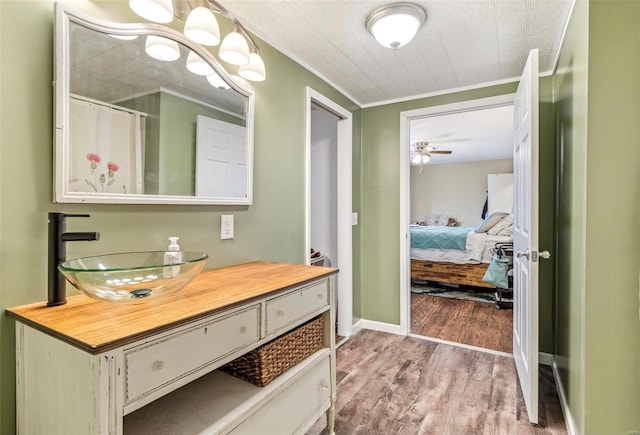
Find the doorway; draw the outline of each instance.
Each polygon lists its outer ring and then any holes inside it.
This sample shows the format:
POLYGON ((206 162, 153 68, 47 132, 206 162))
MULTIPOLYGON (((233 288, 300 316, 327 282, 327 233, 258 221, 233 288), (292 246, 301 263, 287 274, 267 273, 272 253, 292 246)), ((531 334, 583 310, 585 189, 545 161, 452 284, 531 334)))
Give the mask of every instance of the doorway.
POLYGON ((306 166, 305 177, 306 181, 305 210, 306 219, 305 228, 305 254, 306 263, 339 268, 340 272, 334 281, 336 290, 337 332, 339 336, 348 337, 352 335, 353 327, 352 227, 352 113, 308 86, 306 91, 306 166), (320 255, 312 257, 311 249, 320 251, 320 255))
MULTIPOLYGON (((510 144, 507 161, 503 155, 495 160, 485 160, 491 156, 480 152, 474 155, 469 143, 470 135, 455 135, 455 122, 463 122, 471 114, 482 114, 488 116, 493 109, 496 117, 501 112, 512 111, 513 94, 405 112, 401 113, 401 195, 401 234, 400 287, 401 327, 410 334, 424 335, 445 342, 461 343, 466 347, 491 349, 506 354, 511 352, 512 322, 511 313, 496 308, 492 289, 477 286, 480 280, 477 276, 468 283, 462 277, 452 285, 445 280, 423 281, 411 279, 411 260, 417 252, 411 249, 411 232, 432 228, 433 222, 423 222, 427 217, 435 218, 437 226, 445 218, 452 217, 452 223, 464 231, 466 227, 474 228, 482 221, 481 212, 487 197, 487 173, 509 173, 513 171, 512 148, 513 126, 504 127, 510 144), (428 176, 410 163, 410 148, 415 141, 432 140, 429 146, 441 152, 454 151, 451 155, 441 156, 435 152, 431 157, 428 176), (486 341, 478 331, 484 331, 489 323, 503 333, 503 337, 486 335, 486 341), (427 205, 415 199, 427 195, 438 200, 427 205), (451 322, 452 317, 458 316, 460 328, 451 322), (414 225, 411 229, 411 222, 420 221, 425 227, 414 225), (431 134, 420 132, 421 123, 431 134), (438 321, 449 324, 449 329, 442 328, 438 321), (413 311, 416 321, 412 323, 412 299, 414 303, 413 311), (428 321, 416 316, 432 316, 428 321), (417 189, 421 194, 415 195, 417 189)), ((486 270, 486 263, 492 258, 487 243, 486 248, 476 252, 472 259, 486 270)), ((437 262, 466 263, 468 258, 445 259, 424 257, 424 263, 437 262)))

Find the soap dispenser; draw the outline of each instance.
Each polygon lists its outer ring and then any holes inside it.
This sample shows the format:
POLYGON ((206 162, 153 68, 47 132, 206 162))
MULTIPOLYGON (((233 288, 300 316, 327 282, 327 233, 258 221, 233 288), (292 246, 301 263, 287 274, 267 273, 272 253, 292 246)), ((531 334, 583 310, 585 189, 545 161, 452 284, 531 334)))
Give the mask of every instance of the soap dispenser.
MULTIPOLYGON (((182 263, 182 253, 178 244, 179 237, 169 237, 168 239, 170 243, 164 255, 164 264, 166 265, 177 264, 182 263)), ((165 278, 169 278, 174 277, 178 275, 180 270, 180 266, 175 266, 173 267, 164 268, 163 275, 165 278)))

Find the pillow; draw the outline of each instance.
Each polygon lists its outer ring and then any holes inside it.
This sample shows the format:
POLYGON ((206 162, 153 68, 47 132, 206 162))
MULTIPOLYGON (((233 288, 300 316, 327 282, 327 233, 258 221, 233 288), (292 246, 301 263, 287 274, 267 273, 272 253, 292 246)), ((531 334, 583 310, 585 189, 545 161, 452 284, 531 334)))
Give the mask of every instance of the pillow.
MULTIPOLYGON (((500 233, 508 229, 513 226, 513 216, 514 215, 510 214, 506 216, 487 231, 487 234, 492 235, 509 235, 500 233)), ((513 234, 513 228, 511 228, 511 234, 513 234)))
POLYGON ((485 233, 495 225, 508 214, 504 212, 495 212, 486 218, 475 230, 476 233, 485 233))
POLYGON ((425 219, 425 225, 430 226, 446 226, 450 217, 447 215, 428 215, 425 219))

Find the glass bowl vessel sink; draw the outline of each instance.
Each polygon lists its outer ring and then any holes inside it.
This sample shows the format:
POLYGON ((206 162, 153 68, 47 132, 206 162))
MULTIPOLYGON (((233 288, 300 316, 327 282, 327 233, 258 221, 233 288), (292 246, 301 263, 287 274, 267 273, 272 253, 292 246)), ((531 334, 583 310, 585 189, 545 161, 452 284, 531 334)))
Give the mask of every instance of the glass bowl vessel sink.
POLYGON ((174 264, 164 264, 164 251, 149 251, 145 252, 121 253, 79 258, 66 261, 59 265, 58 269, 72 285, 89 297, 100 300, 116 302, 139 302, 171 295, 186 287, 197 274, 201 272, 208 258, 207 253, 182 251, 182 261, 174 264))

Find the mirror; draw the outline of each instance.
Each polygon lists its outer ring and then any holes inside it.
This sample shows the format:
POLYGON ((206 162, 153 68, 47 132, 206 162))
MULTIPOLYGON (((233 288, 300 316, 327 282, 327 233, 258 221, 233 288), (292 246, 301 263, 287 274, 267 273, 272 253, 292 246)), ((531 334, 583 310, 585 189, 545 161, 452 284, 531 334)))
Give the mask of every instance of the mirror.
POLYGON ((55 202, 81 203, 252 204, 252 171, 254 94, 231 79, 206 49, 190 41, 177 31, 155 24, 115 24, 80 15, 56 4, 55 87, 55 202), (158 58, 179 54, 179 58, 170 61, 158 58))

